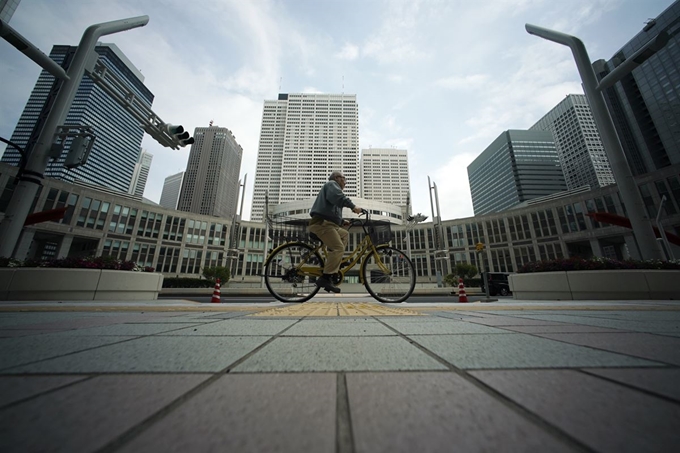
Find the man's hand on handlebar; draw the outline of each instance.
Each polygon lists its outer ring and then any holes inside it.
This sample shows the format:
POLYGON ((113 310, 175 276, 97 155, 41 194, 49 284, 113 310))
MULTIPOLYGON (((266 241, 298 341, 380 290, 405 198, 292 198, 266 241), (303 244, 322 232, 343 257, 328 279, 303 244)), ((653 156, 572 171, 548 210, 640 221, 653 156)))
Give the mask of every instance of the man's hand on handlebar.
POLYGON ((357 206, 355 206, 352 210, 353 212, 357 214, 361 214, 365 212, 365 210, 357 206))

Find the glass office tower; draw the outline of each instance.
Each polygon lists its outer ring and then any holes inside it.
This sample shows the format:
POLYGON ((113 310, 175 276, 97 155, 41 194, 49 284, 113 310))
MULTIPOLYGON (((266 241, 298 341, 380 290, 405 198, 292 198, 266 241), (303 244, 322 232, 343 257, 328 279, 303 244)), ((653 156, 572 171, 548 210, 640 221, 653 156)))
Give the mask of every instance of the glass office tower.
POLYGON ((634 175, 639 175, 680 163, 680 36, 680 2, 675 2, 655 19, 650 20, 638 34, 626 44, 608 61, 598 60, 593 65, 596 73, 602 78, 663 31, 669 34, 670 40, 663 48, 649 58, 605 92, 605 98, 612 116, 625 153, 634 175))
MULTIPOLYGON (((66 118, 65 125, 92 125, 96 138, 92 151, 86 164, 70 170, 62 165, 72 140, 68 140, 60 158, 48 165, 45 176, 72 182, 82 181, 126 193, 130 186, 139 154, 144 131, 133 117, 90 79, 85 74, 66 118)), ((22 148, 30 150, 37 139, 61 82, 45 71, 42 71, 10 140, 22 148)), ((142 75, 115 45, 99 43, 95 48, 101 62, 136 93, 139 99, 150 107, 153 101, 153 95, 144 85, 142 75)), ((57 45, 52 48, 50 58, 67 69, 77 48, 72 46, 57 45)), ((20 153, 11 147, 7 147, 0 161, 18 167, 20 160, 20 153)))
POLYGON ((527 200, 568 190, 551 131, 508 130, 504 132, 467 167, 474 213, 476 215, 500 212, 527 200))

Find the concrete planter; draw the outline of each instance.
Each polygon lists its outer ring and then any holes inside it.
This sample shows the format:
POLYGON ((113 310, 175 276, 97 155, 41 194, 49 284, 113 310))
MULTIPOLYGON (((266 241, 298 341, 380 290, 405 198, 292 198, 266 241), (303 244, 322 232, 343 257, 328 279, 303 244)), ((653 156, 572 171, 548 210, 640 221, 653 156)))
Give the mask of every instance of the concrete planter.
POLYGON ((596 270, 594 271, 567 271, 514 274, 510 274, 509 279, 510 288, 515 299, 527 300, 657 300, 680 299, 680 270, 596 270))
POLYGON ((0 300, 153 300, 157 299, 163 280, 163 274, 157 273, 92 269, 34 268, 2 268, 0 272, 0 300))

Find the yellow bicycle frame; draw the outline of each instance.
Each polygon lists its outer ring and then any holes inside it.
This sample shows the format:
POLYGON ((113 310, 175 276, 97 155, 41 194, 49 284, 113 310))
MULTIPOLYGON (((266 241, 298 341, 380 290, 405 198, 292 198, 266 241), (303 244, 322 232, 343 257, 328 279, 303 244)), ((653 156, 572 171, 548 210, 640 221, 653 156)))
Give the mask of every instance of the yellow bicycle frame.
MULTIPOLYGON (((363 270, 366 264, 366 260, 371 253, 376 252, 377 260, 378 265, 383 272, 388 273, 390 272, 384 265, 377 252, 376 246, 373 243, 369 235, 365 235, 363 239, 348 257, 344 257, 341 263, 339 272, 341 276, 340 284, 344 278, 345 273, 350 270, 362 259, 359 275, 360 283, 364 285, 363 276, 363 270)), ((295 241, 297 242, 287 242, 274 249, 269 255, 269 257, 273 256, 282 248, 291 244, 304 244, 313 247, 310 256, 318 252, 324 259, 327 259, 327 251, 326 246, 321 243, 317 246, 304 242, 295 241)), ((323 274, 323 269, 317 265, 306 264, 306 260, 298 265, 297 269, 300 274, 310 276, 319 277, 323 274)), ((269 261, 268 257, 264 267, 266 267, 269 261)))

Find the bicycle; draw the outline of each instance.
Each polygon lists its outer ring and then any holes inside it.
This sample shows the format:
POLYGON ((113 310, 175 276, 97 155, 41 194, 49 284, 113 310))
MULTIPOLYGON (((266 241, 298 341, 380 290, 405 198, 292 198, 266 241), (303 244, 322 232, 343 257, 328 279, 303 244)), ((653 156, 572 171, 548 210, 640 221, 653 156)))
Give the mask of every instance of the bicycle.
MULTIPOLYGON (((387 303, 403 302, 411 295, 415 287, 416 276, 414 267, 408 256, 402 251, 389 245, 392 238, 391 228, 389 222, 375 222, 371 223, 369 213, 364 209, 365 219, 350 219, 351 227, 360 225, 364 232, 363 239, 348 256, 343 257, 339 272, 334 275, 334 284, 341 285, 345 275, 353 269, 356 264, 360 262, 359 279, 371 296, 380 302, 387 303)), ((264 277, 266 286, 272 296, 283 302, 305 302, 315 296, 321 288, 314 283, 322 275, 327 249, 315 234, 306 232, 306 221, 304 233, 300 234, 300 223, 293 228, 298 228, 296 240, 288 240, 271 251, 264 264, 264 277), (309 240, 300 240, 302 236, 308 237, 309 240)), ((287 228, 281 224, 278 224, 278 228, 287 228)))

